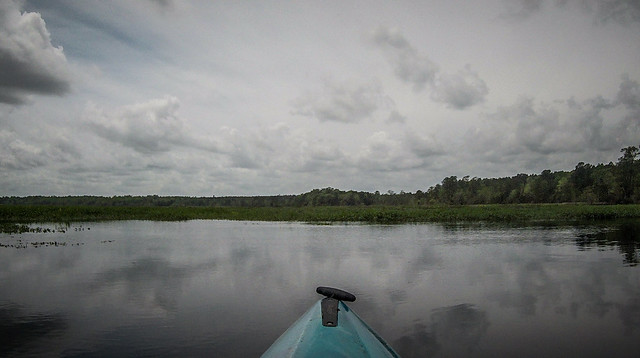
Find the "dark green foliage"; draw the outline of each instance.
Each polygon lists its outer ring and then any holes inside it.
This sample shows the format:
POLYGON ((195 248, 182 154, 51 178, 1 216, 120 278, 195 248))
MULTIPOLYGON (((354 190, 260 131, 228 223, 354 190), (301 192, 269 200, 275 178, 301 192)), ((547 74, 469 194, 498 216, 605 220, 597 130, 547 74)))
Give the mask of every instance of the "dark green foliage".
POLYGON ((621 149, 622 154, 624 155, 619 158, 617 166, 617 172, 621 191, 622 201, 625 202, 632 202, 635 189, 638 183, 637 177, 638 173, 638 161, 636 160, 639 150, 635 145, 621 149))

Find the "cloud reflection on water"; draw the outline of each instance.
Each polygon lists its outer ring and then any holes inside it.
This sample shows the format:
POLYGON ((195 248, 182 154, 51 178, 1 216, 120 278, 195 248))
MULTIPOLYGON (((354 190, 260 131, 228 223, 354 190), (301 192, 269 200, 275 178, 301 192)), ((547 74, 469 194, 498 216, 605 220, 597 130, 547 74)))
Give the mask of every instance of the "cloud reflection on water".
POLYGON ((69 355, 91 352, 106 352, 115 346, 119 352, 140 348, 135 338, 149 345, 146 350, 160 356, 176 352, 225 356, 257 356, 316 300, 315 287, 321 285, 337 286, 354 292, 359 298, 350 306, 404 357, 509 355, 531 335, 543 341, 570 334, 601 337, 574 347, 569 340, 558 343, 558 352, 587 353, 603 342, 609 342, 623 353, 640 334, 640 275, 637 267, 624 266, 615 242, 599 236, 600 228, 449 227, 434 225, 368 226, 349 225, 313 226, 298 224, 193 221, 185 223, 126 222, 98 224, 82 237, 88 244, 82 247, 44 248, 0 252, 0 277, 6 280, 0 302, 24 302, 30 310, 59 313, 65 324, 55 329, 65 333, 60 348, 69 355), (97 244, 115 232, 128 235, 107 246, 97 244), (598 239, 597 244, 585 243, 590 234, 598 239))
POLYGON ((414 357, 432 357, 436 356, 453 357, 471 356, 489 327, 487 313, 469 304, 460 304, 458 305, 438 308, 432 311, 429 326, 416 322, 411 330, 393 342, 395 349, 403 355, 414 357))
POLYGON ((216 265, 215 261, 199 263, 194 265, 185 265, 175 264, 164 258, 143 257, 132 262, 127 266, 107 270, 96 275, 88 287, 92 291, 99 293, 106 291, 119 291, 123 293, 125 301, 123 305, 127 302, 136 302, 158 307, 166 311, 173 311, 177 309, 176 295, 180 292, 185 280, 200 272, 215 269, 216 265))

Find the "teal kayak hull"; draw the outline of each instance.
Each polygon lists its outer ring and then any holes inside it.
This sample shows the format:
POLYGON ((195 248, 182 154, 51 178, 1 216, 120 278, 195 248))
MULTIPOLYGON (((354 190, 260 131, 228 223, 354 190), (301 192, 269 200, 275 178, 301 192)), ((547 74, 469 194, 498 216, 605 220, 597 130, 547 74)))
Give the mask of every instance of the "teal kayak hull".
POLYGON ((338 302, 338 321, 337 326, 331 327, 323 326, 322 319, 321 300, 315 304, 296 322, 274 342, 272 346, 262 355, 263 358, 278 357, 399 357, 396 352, 345 304, 341 301, 338 302))

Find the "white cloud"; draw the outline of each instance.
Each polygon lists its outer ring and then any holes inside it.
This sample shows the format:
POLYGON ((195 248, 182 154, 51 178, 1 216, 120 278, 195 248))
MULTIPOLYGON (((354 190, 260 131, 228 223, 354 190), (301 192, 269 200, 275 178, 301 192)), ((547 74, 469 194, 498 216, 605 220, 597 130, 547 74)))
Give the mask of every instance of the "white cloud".
POLYGON ((106 111, 94 105, 90 105, 85 112, 85 121, 89 128, 97 135, 110 141, 144 154, 151 154, 165 152, 176 146, 190 147, 214 151, 218 150, 217 146, 213 141, 205 139, 203 136, 193 135, 185 120, 177 115, 180 103, 176 97, 166 96, 166 97, 123 107, 112 111, 106 111))
POLYGON ((0 2, 0 69, 0 103, 21 104, 25 102, 28 94, 62 95, 69 92, 71 80, 66 58, 61 47, 56 47, 51 44, 50 35, 40 14, 32 12, 21 12, 16 3, 11 0, 0 2))
POLYGON ((14 170, 19 171, 19 176, 32 169, 40 169, 50 167, 53 162, 55 166, 61 167, 79 159, 81 155, 76 146, 68 137, 68 132, 66 129, 54 128, 47 124, 43 124, 32 133, 21 133, 12 129, 0 129, 0 167, 9 173, 14 170))
POLYGON ((39 167, 46 164, 47 160, 42 149, 34 145, 25 142, 18 138, 15 138, 15 134, 6 130, 0 130, 0 167, 4 170, 21 170, 39 167))

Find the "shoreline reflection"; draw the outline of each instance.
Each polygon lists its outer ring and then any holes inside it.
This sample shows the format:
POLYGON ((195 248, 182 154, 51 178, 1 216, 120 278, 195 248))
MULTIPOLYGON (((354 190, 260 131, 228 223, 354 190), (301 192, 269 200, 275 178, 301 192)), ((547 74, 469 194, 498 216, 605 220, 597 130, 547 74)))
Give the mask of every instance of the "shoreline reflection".
MULTIPOLYGON (((0 355, 27 356, 42 350, 61 356, 101 355, 206 356, 258 356, 316 300, 315 286, 336 286, 354 293, 359 299, 349 306, 404 357, 489 356, 600 356, 604 345, 611 356, 635 357, 640 336, 640 270, 637 266, 638 226, 517 227, 420 225, 377 226, 340 225, 322 226, 286 223, 194 221, 173 223, 139 222, 92 223, 90 231, 70 231, 54 241, 83 242, 82 246, 29 247, 20 250, 0 248, 0 333, 4 340, 11 339, 0 355)), ((45 242, 39 235, 20 236, 21 242, 45 242)), ((0 243, 18 239, 0 235, 0 243)))

